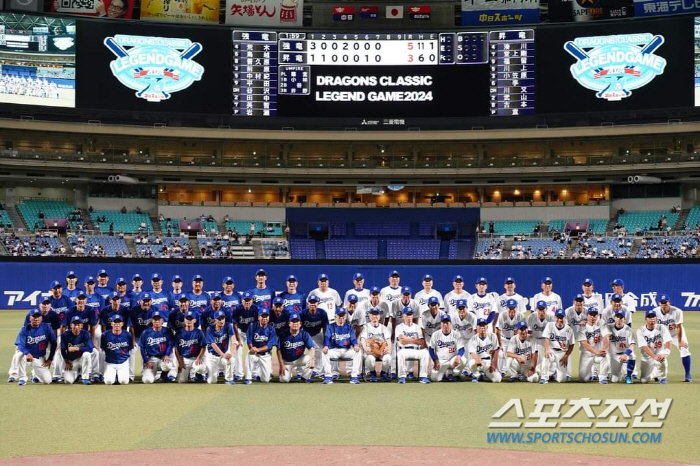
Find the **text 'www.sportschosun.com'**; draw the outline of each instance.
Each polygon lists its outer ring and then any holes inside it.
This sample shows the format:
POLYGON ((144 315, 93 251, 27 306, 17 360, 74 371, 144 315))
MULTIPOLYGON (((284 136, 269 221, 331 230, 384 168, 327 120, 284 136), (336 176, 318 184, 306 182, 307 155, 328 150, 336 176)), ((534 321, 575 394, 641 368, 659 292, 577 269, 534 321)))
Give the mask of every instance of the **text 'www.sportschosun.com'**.
POLYGON ((661 432, 637 432, 633 433, 621 432, 584 432, 549 433, 527 432, 487 432, 487 441, 490 445, 492 443, 511 444, 535 444, 539 443, 548 444, 570 444, 574 443, 603 444, 657 444, 661 443, 661 432))

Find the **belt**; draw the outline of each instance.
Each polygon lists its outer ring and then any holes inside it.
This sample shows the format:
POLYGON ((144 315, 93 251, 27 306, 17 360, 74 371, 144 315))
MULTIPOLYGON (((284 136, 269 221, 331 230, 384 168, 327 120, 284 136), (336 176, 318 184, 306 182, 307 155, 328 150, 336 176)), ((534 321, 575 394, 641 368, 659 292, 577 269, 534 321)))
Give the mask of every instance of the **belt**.
POLYGON ((401 350, 402 349, 410 349, 415 350, 420 349, 416 346, 403 346, 398 348, 401 350))
POLYGON ((490 356, 487 356, 479 358, 483 360, 486 359, 491 359, 491 358, 490 356))
POLYGON ((561 352, 562 351, 564 350, 560 348, 551 348, 552 350, 561 352))

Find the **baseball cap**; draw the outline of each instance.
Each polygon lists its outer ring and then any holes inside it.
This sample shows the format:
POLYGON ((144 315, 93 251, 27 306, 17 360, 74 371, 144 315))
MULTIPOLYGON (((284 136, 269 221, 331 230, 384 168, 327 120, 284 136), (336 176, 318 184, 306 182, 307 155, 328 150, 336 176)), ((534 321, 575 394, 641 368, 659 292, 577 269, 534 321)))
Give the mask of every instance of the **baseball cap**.
POLYGON ((222 299, 221 295, 217 293, 218 294, 214 294, 211 298, 211 300, 220 300, 222 299))
POLYGON ((181 276, 176 274, 175 276, 174 274, 171 280, 173 282, 182 282, 182 280, 181 276))
POLYGON ((349 294, 347 300, 349 303, 355 303, 359 301, 358 297, 354 294, 349 294))
POLYGON ((187 301, 189 300, 187 296, 185 295, 183 295, 177 300, 181 302, 183 301, 187 301))
POLYGON ((615 312, 614 316, 617 317, 623 317, 624 319, 625 315, 626 315, 624 310, 619 310, 615 312))
POLYGON ((432 281, 433 279, 432 275, 428 274, 424 275, 422 280, 425 281, 432 281))
POLYGON ((389 277, 394 276, 400 277, 400 273, 396 270, 394 270, 390 273, 389 277))
POLYGON ((248 291, 247 291, 243 293, 242 298, 244 300, 252 300, 253 298, 253 294, 248 291))
POLYGON ((322 273, 318 275, 317 280, 320 281, 329 280, 328 274, 322 273))
POLYGON ((625 283, 623 279, 622 279, 617 278, 612 281, 611 286, 620 286, 624 287, 625 285, 625 283))
POLYGON ((596 307, 593 307, 589 308, 587 313, 590 315, 597 315, 598 313, 598 309, 596 307))
POLYGON ((151 280, 154 281, 162 281, 162 277, 161 274, 157 273, 153 273, 151 276, 151 280))
POLYGON ((523 321, 521 321, 516 324, 515 328, 519 330, 527 329, 528 327, 528 326, 527 322, 523 321))
POLYGON ((33 316, 42 315, 41 311, 38 309, 33 309, 29 312, 29 316, 33 316))
POLYGON ((222 284, 235 283, 234 279, 230 276, 223 277, 222 284))
POLYGON ((77 278, 77 276, 74 271, 68 271, 66 277, 67 278, 77 278))
POLYGON ((86 298, 87 296, 85 292, 81 290, 78 294, 77 293, 76 299, 86 298))
POLYGON ((414 312, 412 308, 407 306, 402 309, 402 314, 405 315, 412 315, 414 312))
POLYGON ((95 283, 95 280, 93 276, 88 276, 84 279, 84 283, 95 283))
POLYGON ((486 325, 487 325, 487 320, 482 318, 478 319, 477 320, 477 326, 486 325))
POLYGON ((509 282, 515 283, 515 281, 513 277, 506 277, 505 281, 504 279, 504 284, 511 283, 509 282))
POLYGON ((122 297, 118 292, 114 291, 115 292, 110 293, 110 299, 113 300, 116 298, 117 299, 121 299, 122 297))
POLYGON ((406 286, 402 287, 402 294, 412 294, 412 288, 409 286, 406 286))
POLYGON ((435 296, 430 296, 427 302, 429 305, 432 304, 439 304, 439 299, 435 296))
POLYGON ((554 314, 555 317, 565 317, 566 315, 565 311, 562 309, 557 309, 554 314))
POLYGON ((586 278, 585 280, 584 278, 583 284, 587 284, 594 285, 594 283, 592 279, 588 278, 586 278))
POLYGON ((612 295, 611 300, 616 301, 616 300, 621 301, 622 299, 622 295, 616 293, 612 295))
POLYGON ((484 277, 478 277, 475 282, 475 284, 484 283, 484 284, 488 284, 488 282, 486 278, 484 277))
POLYGON ((457 282, 459 281, 464 282, 464 280, 462 276, 460 275, 455 275, 452 280, 453 282, 457 282))
POLYGON ((552 278, 547 276, 548 277, 544 277, 541 281, 542 284, 549 283, 553 283, 553 282, 552 278))
POLYGON ((191 319, 195 319, 196 317, 195 313, 192 310, 188 310, 185 314, 185 319, 189 320, 191 319))
POLYGON ((347 312, 345 308, 341 307, 337 307, 335 311, 335 315, 345 315, 347 312))
POLYGON ((266 276, 267 275, 265 270, 261 268, 257 270, 255 275, 257 276, 262 275, 266 276))
MULTIPOLYGON (((111 318, 112 322, 123 322, 123 319, 121 315, 120 314, 116 314, 111 318)), ((159 316, 161 315, 159 314, 158 314, 159 316)), ((157 310, 156 312, 158 312, 157 310)))
POLYGON ((381 312, 381 310, 377 307, 373 307, 369 309, 369 313, 372 314, 380 314, 381 312))
POLYGON ((455 307, 467 307, 467 300, 465 299, 457 299, 459 300, 455 301, 455 307))
POLYGON ((263 307, 263 308, 260 309, 258 315, 260 316, 269 315, 270 313, 268 309, 263 307))
POLYGON ((289 321, 293 321, 295 320, 300 321, 300 315, 297 313, 291 313, 289 317, 289 321))
POLYGON ((370 294, 379 294, 381 293, 381 289, 377 286, 373 286, 370 290, 370 294))
POLYGON ((363 274, 358 272, 358 273, 353 274, 353 280, 360 280, 364 279, 364 278, 363 274))
POLYGON ((645 315, 646 318, 652 317, 656 317, 656 312, 652 310, 648 310, 645 315))
POLYGON ((537 302, 536 305, 537 308, 547 308, 547 303, 545 301, 541 300, 537 302))
POLYGON ((116 282, 117 285, 126 284, 128 284, 127 283, 124 277, 119 277, 116 282))
POLYGON ((579 293, 580 294, 576 294, 576 296, 574 298, 575 301, 584 301, 585 299, 583 295, 579 293))
POLYGON ((451 323, 451 319, 450 315, 447 314, 443 314, 440 319, 442 323, 443 322, 450 321, 451 323))
POLYGON ((152 298, 150 294, 151 293, 145 292, 143 294, 142 292, 140 299, 143 300, 151 300, 152 298))
POLYGON ((82 323, 82 319, 77 315, 72 317, 70 322, 71 324, 77 322, 78 322, 82 323))
POLYGON ((516 308, 518 305, 517 301, 514 299, 508 299, 506 302, 506 307, 511 308, 516 308))
POLYGON ((221 309, 214 314, 214 318, 216 319, 225 318, 226 314, 221 309))
POLYGON ((289 275, 286 279, 286 281, 298 281, 296 276, 294 275, 289 275))
POLYGON ((319 298, 315 295, 312 295, 308 297, 308 302, 319 302, 319 298))
POLYGON ((201 275, 197 274, 196 274, 192 276, 192 281, 203 281, 203 277, 201 275))
POLYGON ((43 304, 47 303, 51 303, 51 297, 49 296, 44 296, 40 302, 43 304))
POLYGON ((661 294, 659 297, 659 302, 666 302, 671 301, 670 296, 667 294, 661 294))
POLYGON ((99 276, 108 276, 107 270, 103 269, 98 270, 98 271, 96 275, 99 276))
POLYGON ((275 305, 279 304, 282 305, 284 304, 284 299, 278 296, 272 300, 272 304, 275 305))
POLYGON ((56 281, 52 281, 50 284, 49 289, 53 289, 58 287, 62 287, 62 284, 60 282, 56 281))
POLYGON ((132 276, 132 281, 142 281, 142 276, 141 278, 140 274, 137 273, 132 276))
POLYGON ((163 319, 163 316, 161 312, 159 311, 155 311, 151 314, 151 318, 158 318, 163 319))

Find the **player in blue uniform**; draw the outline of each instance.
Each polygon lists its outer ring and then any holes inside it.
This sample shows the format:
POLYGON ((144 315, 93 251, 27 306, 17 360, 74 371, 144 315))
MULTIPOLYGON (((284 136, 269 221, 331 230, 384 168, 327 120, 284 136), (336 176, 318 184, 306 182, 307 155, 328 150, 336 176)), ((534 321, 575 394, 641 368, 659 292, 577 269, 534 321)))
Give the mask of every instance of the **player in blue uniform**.
POLYGON ((289 275, 286 280, 287 290, 278 295, 284 300, 283 308, 289 314, 295 313, 300 314, 304 309, 306 302, 306 295, 298 291, 298 281, 296 275, 289 275))
MULTIPOLYGON (((99 322, 99 312, 105 307, 104 300, 95 291, 96 282, 93 276, 89 276, 85 278, 84 283, 86 299, 86 307, 95 315, 91 318, 96 322, 99 322)), ((95 347, 99 347, 99 341, 101 333, 101 329, 98 327, 95 329, 94 338, 98 340, 93 340, 95 347)))
POLYGON ((121 296, 119 296, 118 292, 112 292, 109 296, 107 302, 110 304, 101 310, 99 319, 101 327, 102 333, 106 332, 106 331, 111 329, 113 315, 118 315, 125 316, 120 312, 122 311, 121 300, 121 296))
POLYGON ((195 327, 196 317, 194 311, 188 311, 185 315, 185 327, 179 330, 175 338, 174 347, 174 351, 177 362, 177 379, 178 383, 184 383, 188 381, 191 372, 195 372, 195 381, 204 381, 204 374, 206 374, 207 369, 204 363, 204 357, 206 350, 205 336, 201 329, 195 327))
POLYGON ((16 340, 18 346, 18 350, 24 356, 19 359, 19 381, 18 385, 23 386, 27 381, 26 368, 28 362, 34 373, 34 378, 38 383, 49 384, 53 381, 49 369, 53 360, 57 347, 56 334, 49 324, 42 323, 42 312, 38 309, 32 309, 29 314, 30 323, 22 328, 16 340))
POLYGON ((359 384, 359 373, 362 362, 362 355, 356 337, 354 328, 347 321, 347 312, 345 308, 337 307, 335 313, 335 322, 328 325, 325 331, 323 349, 323 360, 324 384, 333 384, 333 377, 331 363, 333 361, 346 360, 352 360, 352 369, 350 383, 359 384))
MULTIPOLYGON (((318 308, 319 299, 315 294, 308 297, 308 308, 301 313, 301 319, 302 327, 312 338, 315 344, 315 364, 316 368, 322 368, 322 349, 324 341, 324 332, 329 323, 327 313, 318 308)), ((315 370, 311 376, 317 376, 315 370)))
POLYGON ((190 309, 196 310, 201 313, 205 311, 209 303, 209 295, 204 290, 204 281, 201 275, 196 274, 192 278, 192 291, 187 294, 189 301, 190 309))
POLYGON ((144 291, 142 287, 143 287, 143 280, 139 273, 137 273, 132 276, 131 284, 132 282, 132 288, 129 292, 132 302, 137 302, 141 300, 141 295, 144 291))
POLYGON ((207 328, 215 323, 214 315, 220 310, 224 312, 226 316, 226 323, 234 324, 232 312, 229 308, 224 307, 224 302, 220 295, 218 294, 213 296, 208 307, 203 314, 197 316, 198 320, 197 325, 201 327, 202 331, 206 331, 207 328))
POLYGON ((127 319, 130 331, 133 337, 133 348, 130 353, 129 362, 129 377, 132 382, 135 378, 135 366, 136 354, 138 351, 138 342, 141 335, 150 325, 152 315, 156 310, 151 304, 150 293, 142 293, 141 298, 138 305, 132 308, 127 319))
POLYGON ((64 362, 64 375, 65 383, 70 384, 74 384, 79 374, 84 385, 90 385, 90 380, 91 354, 94 348, 90 333, 83 329, 83 324, 80 316, 75 315, 71 318, 70 325, 70 329, 62 334, 60 346, 62 355, 64 362))
POLYGON ((94 331, 93 326, 97 324, 92 318, 94 314, 90 312, 86 305, 86 296, 84 292, 80 292, 76 297, 74 306, 68 313, 66 317, 66 322, 72 322, 73 318, 77 316, 81 319, 82 325, 82 330, 86 331, 92 336, 94 331))
POLYGON ((66 276, 66 287, 64 287, 63 294, 74 302, 77 295, 81 290, 77 286, 78 278, 74 271, 69 271, 66 276))
POLYGON ((109 279, 108 272, 104 269, 100 269, 97 273, 97 285, 95 289, 96 293, 101 296, 104 302, 107 302, 111 293, 114 292, 114 289, 108 285, 109 279))
POLYGON ((276 294, 274 290, 266 285, 267 275, 264 269, 258 269, 255 276, 256 282, 256 286, 248 291, 253 297, 254 302, 259 309, 263 308, 269 310, 271 309, 272 299, 276 294))
POLYGON ((105 353, 105 360, 104 383, 108 385, 112 385, 117 381, 122 385, 126 385, 130 382, 128 362, 130 353, 134 346, 133 341, 133 336, 128 332, 123 330, 123 317, 119 315, 112 316, 112 329, 102 334, 100 341, 100 350, 105 353))
POLYGON ((272 373, 272 365, 271 352, 273 347, 277 346, 277 335, 275 329, 270 323, 270 313, 268 309, 262 308, 259 312, 259 318, 257 322, 253 322, 248 328, 246 338, 248 346, 248 352, 246 363, 245 384, 252 384, 253 371, 253 367, 257 366, 259 375, 256 380, 267 384, 270 381, 272 373))
POLYGON ((235 376, 236 380, 242 380, 244 374, 243 355, 243 346, 247 346, 246 333, 250 324, 257 320, 259 311, 258 307, 253 302, 253 296, 249 291, 242 294, 242 304, 235 308, 233 314, 233 322, 239 337, 240 344, 237 350, 236 357, 235 376))
POLYGON ((277 354, 279 369, 279 378, 280 382, 287 383, 291 381, 292 375, 292 369, 296 367, 297 376, 309 383, 313 382, 311 375, 312 371, 315 366, 314 359, 315 345, 309 334, 301 328, 301 316, 297 313, 292 313, 289 317, 289 329, 278 338, 279 343, 277 354), (304 354, 304 349, 308 350, 307 354, 304 354))
POLYGON ((163 281, 162 276, 158 273, 153 273, 151 276, 151 289, 150 293, 152 300, 152 306, 164 313, 166 316, 169 310, 168 301, 168 295, 163 289, 163 281))
POLYGON ((132 308, 136 305, 138 301, 133 301, 131 296, 127 289, 127 283, 124 277, 119 277, 116 281, 116 292, 120 298, 120 313, 126 318, 132 308))
POLYGON ((278 297, 273 298, 272 310, 270 314, 270 323, 275 329, 277 333, 278 339, 284 332, 288 331, 289 325, 289 319, 288 314, 283 307, 284 303, 284 299, 278 296, 278 297))
POLYGON ((185 294, 182 290, 183 283, 182 279, 180 275, 173 275, 171 282, 172 290, 168 294, 168 305, 170 310, 177 309, 178 307, 178 301, 181 296, 185 294))
POLYGON ((223 308, 231 313, 234 308, 238 306, 241 302, 241 295, 236 291, 234 291, 235 285, 234 279, 230 276, 228 276, 223 278, 222 286, 223 290, 220 296, 222 300, 222 304, 223 308))
POLYGON ((167 319, 167 325, 173 335, 174 335, 185 326, 185 316, 188 311, 192 311, 196 317, 195 325, 200 326, 200 314, 197 309, 189 309, 189 302, 186 296, 181 296, 178 302, 179 308, 170 312, 167 319))
POLYGON ((207 383, 212 384, 217 382, 218 369, 220 364, 223 363, 225 368, 225 384, 234 385, 233 371, 234 355, 239 341, 236 335, 236 331, 232 325, 225 322, 225 312, 219 311, 214 316, 216 320, 215 324, 207 329, 205 339, 207 346, 207 352, 205 362, 207 369, 207 383))
MULTIPOLYGON (((49 290, 50 294, 49 298, 52 311, 58 316, 59 328, 53 328, 59 338, 56 345, 60 345, 60 336, 65 331, 68 326, 67 317, 68 312, 72 307, 72 303, 68 297, 63 295, 63 288, 59 281, 53 281, 50 285, 49 290)), ((63 382, 63 360, 60 352, 57 352, 54 360, 53 371, 53 382, 63 382)))
POLYGON ((173 344, 173 336, 171 331, 167 328, 163 326, 164 318, 164 313, 159 310, 155 310, 151 317, 152 327, 146 329, 141 335, 139 339, 139 347, 143 363, 142 374, 142 383, 147 384, 155 383, 156 372, 162 371, 161 381, 175 382, 176 369, 171 359, 173 344))

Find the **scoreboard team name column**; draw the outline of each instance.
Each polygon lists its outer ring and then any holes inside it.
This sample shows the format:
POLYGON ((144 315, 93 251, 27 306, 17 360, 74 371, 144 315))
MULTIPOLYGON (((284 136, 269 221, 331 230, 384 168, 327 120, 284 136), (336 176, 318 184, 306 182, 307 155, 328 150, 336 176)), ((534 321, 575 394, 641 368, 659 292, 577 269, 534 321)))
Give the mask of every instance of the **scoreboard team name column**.
POLYGON ((277 110, 278 67, 277 58, 278 48, 276 32, 247 31, 233 31, 233 115, 259 117, 276 116, 277 110))
POLYGON ((490 115, 505 116, 513 116, 534 114, 535 96, 535 53, 534 30, 510 30, 508 31, 493 31, 489 33, 490 99, 490 115))

